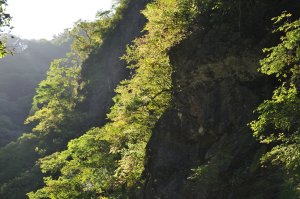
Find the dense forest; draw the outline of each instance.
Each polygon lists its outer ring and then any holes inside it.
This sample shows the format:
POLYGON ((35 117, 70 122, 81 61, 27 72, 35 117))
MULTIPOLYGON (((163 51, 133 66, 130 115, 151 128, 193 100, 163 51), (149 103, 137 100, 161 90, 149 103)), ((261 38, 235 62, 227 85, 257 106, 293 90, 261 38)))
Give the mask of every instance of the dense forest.
MULTIPOLYGON (((124 199, 128 198, 147 199, 177 199, 186 198, 209 199, 291 199, 300 198, 300 0, 117 0, 111 10, 98 12, 94 21, 79 21, 52 41, 32 41, 17 39, 2 39, 0 45, 0 76, 0 199, 124 199)), ((6 1, 0 1, 0 35, 9 25, 10 15, 5 12, 6 1)))

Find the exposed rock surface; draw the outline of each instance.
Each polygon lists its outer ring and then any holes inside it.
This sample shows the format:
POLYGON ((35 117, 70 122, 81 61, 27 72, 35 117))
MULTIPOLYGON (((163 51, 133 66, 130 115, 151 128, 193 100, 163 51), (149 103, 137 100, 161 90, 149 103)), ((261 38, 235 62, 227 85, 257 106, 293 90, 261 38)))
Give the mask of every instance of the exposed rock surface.
POLYGON ((266 146, 260 145, 253 137, 250 129, 247 124, 256 118, 253 112, 264 99, 269 99, 276 84, 272 78, 263 76, 257 72, 262 48, 276 44, 276 39, 270 35, 270 18, 279 15, 283 9, 299 15, 300 2, 292 1, 262 1, 254 8, 250 18, 244 20, 250 20, 244 27, 246 31, 243 39, 239 40, 239 32, 227 29, 225 23, 205 31, 197 30, 183 42, 170 51, 171 62, 174 67, 173 82, 177 91, 174 95, 173 106, 165 113, 156 126, 147 147, 147 156, 144 175, 145 181, 142 198, 149 199, 186 199, 190 198, 205 199, 262 199, 285 198, 283 189, 281 172, 274 168, 263 169, 260 165, 260 157, 267 150, 266 146))
POLYGON ((144 198, 251 198, 275 198, 271 193, 277 194, 276 177, 266 172, 262 175, 258 165, 258 158, 263 149, 257 145, 247 124, 254 118, 253 111, 262 100, 270 96, 273 85, 272 81, 265 79, 257 73, 258 63, 258 55, 253 54, 249 51, 240 52, 239 55, 233 56, 229 53, 224 52, 222 57, 211 59, 212 46, 217 43, 204 44, 200 46, 194 45, 201 42, 196 37, 191 37, 172 52, 171 59, 176 70, 173 79, 179 91, 174 96, 174 107, 165 114, 157 126, 148 145, 148 162, 146 166, 146 181, 144 198), (205 170, 202 176, 194 179, 190 179, 193 175, 192 169, 199 167, 205 170), (244 189, 251 186, 252 193, 244 189))
POLYGON ((88 60, 84 63, 82 75, 84 80, 88 83, 87 90, 86 101, 82 108, 86 111, 89 118, 88 121, 94 125, 103 125, 107 113, 113 102, 112 99, 115 95, 114 90, 121 80, 129 77, 129 71, 126 67, 126 62, 120 59, 125 53, 126 48, 136 37, 140 36, 146 21, 145 17, 140 13, 151 0, 134 0, 129 3, 128 7, 124 12, 124 16, 117 25, 113 33, 107 37, 102 46, 98 51, 91 55, 88 60))

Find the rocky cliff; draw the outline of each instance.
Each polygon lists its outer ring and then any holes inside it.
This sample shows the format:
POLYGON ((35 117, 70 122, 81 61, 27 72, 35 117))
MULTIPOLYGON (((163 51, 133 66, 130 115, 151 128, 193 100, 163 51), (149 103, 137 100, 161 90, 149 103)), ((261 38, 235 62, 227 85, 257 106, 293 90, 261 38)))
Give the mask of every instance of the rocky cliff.
POLYGON ((148 151, 149 161, 147 165, 148 176, 146 184, 145 198, 248 198, 250 192, 243 190, 244 186, 251 186, 257 193, 250 198, 268 198, 269 193, 276 193, 276 187, 268 185, 274 179, 266 174, 261 175, 258 169, 258 156, 262 149, 255 142, 247 125, 253 118, 253 110, 263 99, 270 96, 272 82, 265 79, 256 73, 258 65, 257 57, 246 52, 239 56, 225 56, 213 61, 206 61, 210 55, 205 52, 206 46, 199 48, 193 45, 195 38, 186 41, 173 52, 172 59, 176 69, 174 80, 180 89, 174 98, 175 107, 167 112, 158 124, 148 145, 148 151), (208 171, 204 176, 199 177, 200 181, 190 178, 194 175, 192 170, 201 166, 208 171), (262 190, 253 188, 263 182, 270 191, 262 190))
MULTIPOLYGON (((259 145, 253 137, 248 125, 254 118, 253 110, 265 99, 269 99, 276 84, 274 79, 264 77, 257 72, 262 48, 273 44, 276 38, 271 36, 268 32, 271 25, 269 19, 280 14, 280 9, 290 11, 298 15, 299 4, 294 1, 276 1, 276 4, 267 0, 253 5, 252 16, 257 15, 250 20, 245 18, 245 26, 246 32, 224 29, 226 22, 221 25, 216 25, 205 31, 203 29, 195 30, 192 35, 171 50, 170 55, 171 61, 174 68, 173 83, 176 89, 173 100, 173 105, 159 121, 147 146, 147 152, 146 169, 144 173, 145 182, 143 194, 143 198, 148 199, 158 198, 162 199, 191 198, 207 199, 236 198, 250 199, 285 198, 286 193, 283 189, 281 174, 277 168, 262 169, 260 165, 260 158, 267 146, 259 145)), ((204 23, 200 19, 198 23, 204 23)))
POLYGON ((123 18, 116 24, 115 28, 111 34, 107 36, 101 48, 98 50, 92 53, 83 65, 82 75, 83 81, 87 82, 87 86, 85 90, 86 94, 86 100, 82 106, 82 111, 86 112, 89 118, 87 121, 94 125, 103 125, 108 112, 113 103, 112 99, 115 94, 114 90, 121 80, 129 77, 129 71, 126 67, 126 62, 120 59, 125 53, 126 48, 134 39, 142 34, 142 30, 146 22, 145 17, 140 13, 151 0, 141 0, 137 1, 129 1, 128 8, 124 9, 123 18))
POLYGON ((127 8, 122 10, 123 18, 114 24, 102 45, 95 48, 83 65, 80 82, 86 86, 81 91, 85 99, 76 106, 81 114, 72 125, 66 121, 62 132, 71 134, 49 152, 58 152, 39 160, 45 176, 49 176, 42 185, 42 175, 34 162, 43 156, 36 153, 35 149, 42 140, 46 146, 55 140, 57 134, 49 139, 32 135, 22 141, 10 145, 6 150, 0 150, 0 198, 22 198, 29 192, 29 198, 123 198, 168 199, 196 198, 201 199, 241 199, 292 198, 285 186, 282 170, 278 167, 261 168, 260 159, 270 146, 261 144, 253 138, 253 134, 248 124, 257 117, 253 112, 262 101, 270 98, 274 89, 278 85, 277 78, 264 76, 257 71, 263 48, 273 46, 279 42, 280 35, 272 34, 273 25, 270 19, 281 14, 285 9, 299 18, 300 2, 296 0, 233 0, 229 1, 181 0, 157 0, 155 4, 149 5, 144 13, 148 20, 145 31, 141 33, 146 21, 140 12, 151 0, 127 0, 127 8), (131 65, 131 71, 125 68, 126 64, 119 58, 125 54, 126 45, 133 44, 125 57, 131 65), (115 94, 115 89, 123 78, 129 80, 118 86, 114 107, 112 99, 115 94), (22 166, 13 160, 28 164, 22 166), (134 42, 134 38, 146 34, 134 42), (105 120, 110 107, 111 112, 105 120))

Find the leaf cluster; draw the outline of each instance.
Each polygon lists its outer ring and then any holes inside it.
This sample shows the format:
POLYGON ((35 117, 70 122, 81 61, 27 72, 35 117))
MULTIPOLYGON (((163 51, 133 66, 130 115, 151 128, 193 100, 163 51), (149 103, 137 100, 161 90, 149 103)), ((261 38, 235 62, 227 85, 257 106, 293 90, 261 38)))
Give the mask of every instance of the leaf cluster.
POLYGON ((275 75, 280 83, 280 86, 274 90, 272 99, 266 100, 258 107, 256 111, 259 115, 258 119, 252 122, 250 125, 256 138, 262 143, 268 144, 271 146, 271 150, 262 157, 262 163, 267 166, 270 163, 281 167, 287 174, 288 181, 296 185, 300 182, 299 174, 300 168, 299 162, 300 162, 299 138, 300 126, 300 86, 299 82, 300 74, 300 20, 290 21, 291 14, 284 13, 281 15, 273 19, 274 23, 279 26, 275 31, 283 34, 281 41, 277 46, 265 49, 266 57, 260 61, 261 65, 260 71, 267 75, 275 75))

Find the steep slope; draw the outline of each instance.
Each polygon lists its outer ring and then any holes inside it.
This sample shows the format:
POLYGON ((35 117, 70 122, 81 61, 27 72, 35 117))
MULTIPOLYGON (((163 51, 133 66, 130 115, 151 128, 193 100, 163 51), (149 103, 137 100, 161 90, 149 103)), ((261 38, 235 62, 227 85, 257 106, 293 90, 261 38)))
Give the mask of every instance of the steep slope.
MULTIPOLYGON (((259 159, 266 150, 266 146, 258 144, 253 137, 250 129, 247 124, 255 118, 253 111, 263 100, 271 97, 272 91, 276 84, 274 79, 261 76, 257 71, 262 48, 273 45, 277 40, 270 35, 271 18, 278 15, 285 10, 292 12, 295 16, 299 16, 299 2, 293 1, 262 1, 252 4, 243 20, 242 30, 232 28, 229 21, 224 21, 221 25, 216 23, 205 31, 202 29, 194 31, 193 35, 176 47, 172 49, 170 53, 171 61, 174 67, 173 83, 177 89, 174 96, 174 105, 159 121, 147 146, 147 156, 146 169, 144 173, 145 181, 143 198, 197 198, 201 199, 226 198, 291 198, 295 196, 288 196, 284 188, 280 170, 275 168, 264 169, 260 167, 259 159)), ((197 23, 208 22, 202 17, 197 23)))
MULTIPOLYGON (((183 45, 173 53, 180 54, 180 58, 173 57, 174 64, 177 70, 174 76, 181 89, 174 97, 176 107, 166 113, 157 126, 148 146, 149 161, 146 167, 148 176, 146 184, 145 198, 161 197, 166 198, 230 198, 230 193, 235 198, 245 198, 249 193, 242 191, 243 195, 236 196, 235 194, 240 192, 236 186, 242 189, 241 183, 251 186, 251 181, 255 184, 262 180, 266 187, 274 188, 267 185, 268 181, 265 176, 260 176, 260 172, 255 172, 256 168, 257 157, 260 150, 252 137, 251 132, 247 125, 253 118, 252 112, 261 100, 270 96, 271 82, 265 80, 256 74, 257 64, 256 55, 247 54, 236 56, 223 57, 215 62, 204 63, 203 58, 208 55, 202 50, 191 48, 194 40, 183 45), (192 170, 200 166, 204 171, 208 168, 208 173, 200 177, 201 182, 197 182, 197 179, 187 179, 193 175, 192 170), (195 61, 190 59, 189 56, 198 57, 195 61), (191 50, 186 50, 187 46, 191 50), (186 54, 182 54, 183 50, 186 54)), ((265 188, 263 192, 269 195, 265 188)))
POLYGON ((130 1, 127 9, 122 14, 122 18, 114 26, 113 30, 108 33, 101 46, 91 53, 87 60, 83 63, 82 70, 82 81, 88 84, 84 93, 86 95, 84 103, 77 106, 76 111, 85 116, 76 120, 72 126, 67 122, 59 128, 64 129, 63 135, 61 132, 54 132, 49 134, 37 136, 33 134, 24 135, 21 139, 11 143, 0 150, 0 198, 7 198, 11 199, 18 198, 23 199, 27 193, 42 186, 42 175, 36 163, 38 159, 44 156, 66 148, 68 141, 81 135, 87 130, 99 124, 103 124, 110 104, 112 103, 112 98, 116 85, 123 79, 127 77, 129 73, 120 58, 125 52, 126 46, 137 36, 141 34, 142 28, 146 20, 139 11, 145 6, 148 1, 141 1, 134 0, 130 1), (36 147, 42 145, 52 149, 43 154, 38 153, 36 147), (56 140, 62 140, 57 144, 56 140))
POLYGON ((124 10, 123 17, 118 23, 112 34, 107 37, 102 46, 98 51, 92 53, 85 63, 83 65, 82 75, 83 81, 87 82, 87 86, 85 92, 86 100, 82 105, 81 109, 86 112, 89 118, 88 121, 94 126, 104 125, 106 115, 113 103, 112 99, 115 94, 114 90, 121 80, 129 77, 129 71, 126 67, 126 63, 121 58, 125 53, 126 48, 134 39, 140 35, 146 21, 145 17, 141 15, 140 11, 144 9, 147 3, 151 2, 151 0, 138 0, 140 1, 132 0, 134 1, 129 1, 128 8, 124 10))
POLYGON ((283 170, 278 167, 261 168, 260 159, 270 146, 258 143, 254 138, 248 124, 257 117, 252 113, 262 101, 271 97, 274 89, 278 84, 276 78, 263 76, 257 72, 262 48, 272 46, 280 41, 280 35, 272 34, 273 25, 270 19, 286 10, 299 18, 300 2, 296 0, 232 0, 228 1, 216 0, 158 0, 148 5, 143 13, 148 19, 142 36, 132 42, 135 37, 139 35, 145 20, 139 13, 149 1, 131 0, 124 0, 123 18, 115 24, 101 46, 95 48, 83 65, 81 75, 68 79, 70 73, 64 73, 65 68, 54 66, 49 81, 42 85, 37 96, 37 116, 33 115, 33 120, 42 123, 37 131, 27 135, 0 151, 0 178, 3 182, 0 191, 0 198, 24 198, 26 191, 31 199, 110 198, 197 198, 201 199, 250 198, 296 198, 286 185, 283 170), (132 71, 125 69, 125 63, 118 59, 125 53, 124 57, 132 71), (48 99, 53 97, 52 106, 47 106, 48 99), (46 175, 43 185, 40 170, 46 175), (20 166, 13 161, 17 159, 24 164, 20 166), (82 96, 86 97, 83 102, 78 100, 82 96), (125 52, 126 44, 132 44, 125 52), (39 158, 39 166, 33 163, 39 158), (10 158, 4 154, 14 154, 10 158))

